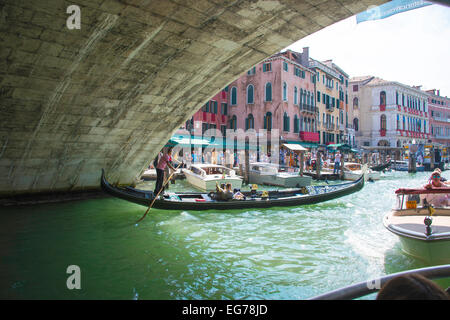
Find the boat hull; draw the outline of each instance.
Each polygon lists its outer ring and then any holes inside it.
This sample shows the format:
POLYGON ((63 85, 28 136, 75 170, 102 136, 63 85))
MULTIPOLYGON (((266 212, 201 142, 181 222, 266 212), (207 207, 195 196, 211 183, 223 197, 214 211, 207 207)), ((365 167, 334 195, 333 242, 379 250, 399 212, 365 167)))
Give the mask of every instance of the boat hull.
POLYGON ((433 222, 431 226, 432 231, 430 235, 426 235, 426 227, 424 224, 424 219, 427 215, 422 213, 418 213, 417 209, 410 209, 408 214, 408 210, 404 210, 396 212, 395 210, 385 215, 383 222, 384 226, 391 232, 399 237, 402 249, 406 254, 431 264, 443 264, 450 263, 450 229, 447 225, 450 218, 446 212, 442 213, 442 216, 433 216, 433 222))
MULTIPOLYGON (((347 172, 344 172, 344 180, 347 180, 354 181, 358 179, 362 173, 349 172, 345 171, 347 172)), ((380 176, 381 176, 380 172, 370 172, 365 174, 367 179, 376 180, 380 180, 380 176)))
POLYGON ((450 240, 435 240, 433 241, 421 240, 405 236, 399 236, 402 248, 405 253, 420 260, 422 260, 430 264, 446 264, 450 263, 450 240))
POLYGON ((249 183, 254 184, 261 184, 274 186, 278 186, 290 188, 298 188, 311 185, 312 178, 308 176, 301 176, 297 174, 296 175, 285 173, 274 175, 264 175, 257 173, 249 172, 249 183))
POLYGON ((255 197, 249 192, 242 192, 246 196, 246 200, 237 200, 221 201, 211 199, 210 194, 202 193, 180 193, 166 194, 162 197, 155 199, 153 192, 131 188, 124 188, 112 186, 106 179, 104 173, 102 173, 101 182, 102 189, 107 193, 115 197, 131 202, 148 207, 151 205, 155 208, 171 210, 232 210, 237 209, 262 208, 296 206, 318 203, 334 199, 357 192, 364 187, 364 179, 362 176, 358 181, 336 185, 316 186, 308 186, 309 190, 296 189, 277 191, 268 191, 268 197, 264 198, 258 193, 255 197))

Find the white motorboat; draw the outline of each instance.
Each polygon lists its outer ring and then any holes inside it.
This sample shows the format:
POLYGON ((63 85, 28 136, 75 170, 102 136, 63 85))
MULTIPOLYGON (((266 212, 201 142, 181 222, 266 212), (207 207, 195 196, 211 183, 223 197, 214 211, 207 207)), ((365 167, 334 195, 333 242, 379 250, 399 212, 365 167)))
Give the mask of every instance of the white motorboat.
POLYGON ((403 251, 412 256, 432 264, 446 264, 450 263, 450 207, 448 207, 448 197, 450 189, 437 188, 435 189, 400 189, 396 191, 398 198, 397 208, 388 213, 384 216, 383 223, 386 228, 391 232, 397 235, 400 239, 403 251), (424 203, 424 199, 429 200, 424 203))
MULTIPOLYGON (((349 180, 354 181, 358 179, 361 175, 363 171, 362 165, 358 163, 349 162, 345 162, 347 163, 344 163, 344 180, 349 180)), ((367 169, 366 174, 366 179, 369 180, 380 180, 380 176, 381 176, 380 172, 371 170, 372 169, 367 169)))
MULTIPOLYGON (((408 161, 402 160, 394 160, 396 161, 391 161, 391 167, 393 170, 400 171, 408 171, 409 169, 409 165, 408 161)), ((416 171, 419 172, 423 172, 425 168, 423 165, 420 165, 416 164, 416 171)))
POLYGON ((236 175, 235 171, 231 169, 224 166, 212 164, 192 164, 189 169, 183 169, 186 179, 190 184, 199 189, 203 191, 216 191, 216 183, 223 184, 232 183, 232 189, 240 189, 242 185, 242 177, 236 175))
POLYGON ((298 172, 279 172, 278 167, 276 164, 260 162, 250 163, 249 174, 249 183, 254 184, 262 184, 275 186, 279 186, 291 188, 297 188, 311 185, 312 178, 309 176, 300 176, 298 172))

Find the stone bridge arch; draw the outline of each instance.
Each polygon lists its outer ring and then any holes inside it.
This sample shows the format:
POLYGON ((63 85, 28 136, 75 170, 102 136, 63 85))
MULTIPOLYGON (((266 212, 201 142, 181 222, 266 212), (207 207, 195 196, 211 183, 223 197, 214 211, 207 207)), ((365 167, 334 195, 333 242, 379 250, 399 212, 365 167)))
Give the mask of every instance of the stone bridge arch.
POLYGON ((136 0, 50 0, 42 1, 4 0, 0 5, 1 66, 0 71, 0 195, 27 193, 98 189, 101 168, 105 168, 111 181, 120 184, 130 184, 154 156, 180 124, 193 115, 209 98, 252 66, 296 41, 331 24, 386 1, 382 0, 365 1, 347 0, 136 0), (81 29, 68 29, 66 22, 69 16, 66 11, 68 5, 78 5, 81 11, 81 29))

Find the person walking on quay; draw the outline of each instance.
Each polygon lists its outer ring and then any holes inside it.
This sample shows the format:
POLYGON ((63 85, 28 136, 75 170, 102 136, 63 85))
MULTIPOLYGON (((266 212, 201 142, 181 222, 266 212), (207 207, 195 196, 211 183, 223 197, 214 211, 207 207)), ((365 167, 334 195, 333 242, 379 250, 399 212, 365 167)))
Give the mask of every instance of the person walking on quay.
POLYGON ((171 170, 176 171, 176 170, 172 165, 170 162, 172 161, 172 148, 169 148, 159 159, 159 160, 156 166, 157 179, 156 182, 154 192, 155 195, 159 193, 159 192, 163 186, 164 180, 164 172, 166 168, 167 165, 171 170))
POLYGON ((338 150, 335 155, 334 166, 333 174, 339 174, 341 158, 341 154, 340 154, 339 150, 338 150))

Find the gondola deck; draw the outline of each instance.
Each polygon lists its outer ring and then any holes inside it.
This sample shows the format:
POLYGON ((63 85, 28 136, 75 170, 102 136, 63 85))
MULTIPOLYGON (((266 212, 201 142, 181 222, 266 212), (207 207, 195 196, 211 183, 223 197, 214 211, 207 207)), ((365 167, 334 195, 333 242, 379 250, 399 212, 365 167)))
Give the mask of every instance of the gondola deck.
MULTIPOLYGON (((364 187, 364 174, 360 178, 353 182, 333 185, 317 186, 310 186, 300 189, 290 189, 284 190, 268 191, 268 198, 261 197, 261 192, 253 195, 249 192, 242 192, 246 198, 245 200, 235 200, 221 201, 212 199, 208 193, 189 192, 171 193, 167 193, 159 199, 155 200, 153 208, 172 210, 225 210, 255 208, 265 208, 285 206, 298 206, 318 203, 338 198, 358 191, 364 187)), ((153 192, 144 190, 135 189, 130 187, 124 188, 113 186, 107 181, 103 170, 101 180, 101 187, 107 193, 115 197, 141 205, 148 207, 153 200, 153 192)))

